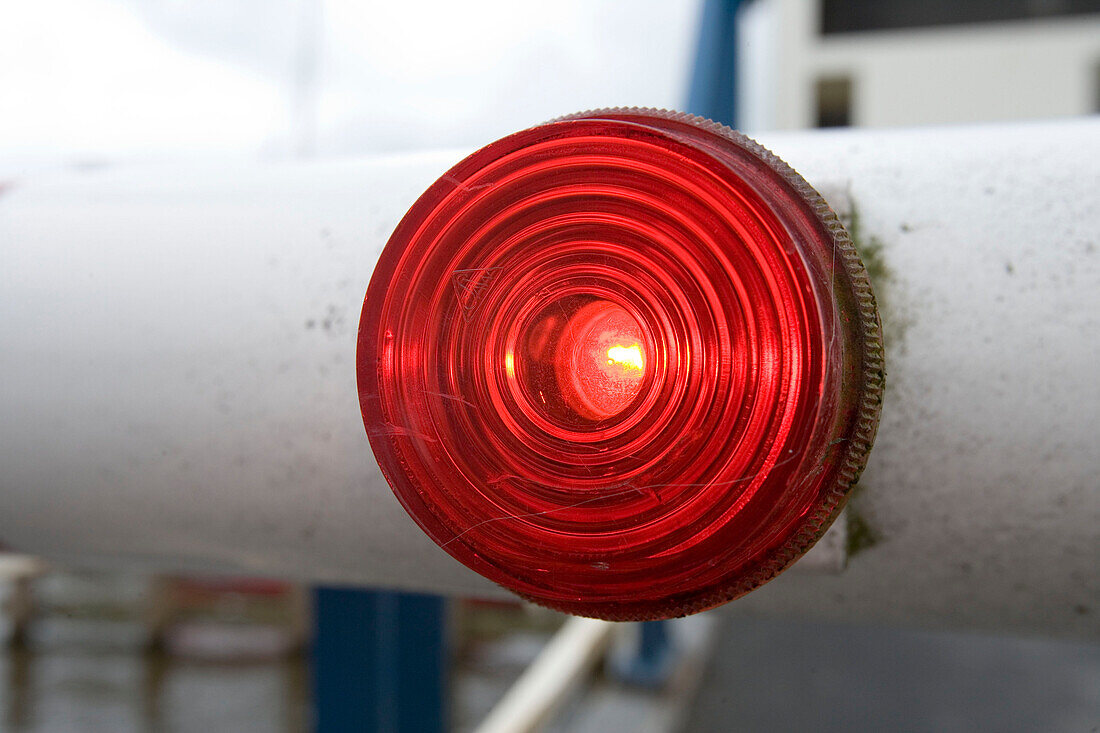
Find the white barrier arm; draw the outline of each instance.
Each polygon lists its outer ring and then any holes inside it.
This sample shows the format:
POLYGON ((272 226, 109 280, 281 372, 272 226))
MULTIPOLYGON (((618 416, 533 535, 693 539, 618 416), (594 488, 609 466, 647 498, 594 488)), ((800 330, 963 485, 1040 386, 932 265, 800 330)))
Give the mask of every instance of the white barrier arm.
MULTIPOLYGON (((296 164, 231 170, 102 170, 10 185, 0 195, 0 540, 13 548, 79 564, 128 563, 158 570, 263 574, 464 594, 502 593, 438 549, 402 512, 373 461, 359 415, 354 369, 355 327, 374 260, 407 205, 460 155, 439 153, 357 162, 296 164)), ((849 515, 852 541, 866 545, 839 575, 790 573, 729 606, 732 612, 775 613, 1093 636, 1100 635, 1100 494, 1097 490, 1100 340, 1100 119, 998 127, 767 135, 760 139, 832 199, 858 210, 857 238, 882 258, 872 268, 884 307, 889 377, 879 437, 849 515)))

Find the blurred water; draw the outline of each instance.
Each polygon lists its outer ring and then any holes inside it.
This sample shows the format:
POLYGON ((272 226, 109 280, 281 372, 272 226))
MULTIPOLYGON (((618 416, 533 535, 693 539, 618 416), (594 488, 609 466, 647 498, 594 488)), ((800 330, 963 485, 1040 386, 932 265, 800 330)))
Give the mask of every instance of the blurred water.
MULTIPOLYGON (((227 603, 220 603, 223 618, 214 618, 209 608, 204 618, 174 623, 162 638, 163 648, 151 649, 146 591, 150 584, 143 578, 96 574, 52 574, 36 581, 38 612, 28 627, 22 644, 4 645, 0 636, 0 733, 64 733, 152 731, 211 733, 230 731, 294 733, 311 730, 312 714, 308 662, 304 655, 287 653, 285 627, 225 620, 227 603)), ((560 623, 561 615, 528 611, 517 604, 458 604, 453 611, 450 715, 453 731, 473 730, 541 650, 560 623)), ((254 616, 271 609, 280 602, 277 598, 252 611, 254 616)))
POLYGON ((304 662, 297 657, 282 661, 241 664, 217 664, 183 661, 155 652, 141 652, 133 649, 57 648, 39 652, 17 647, 7 651, 0 660, 0 730, 21 733, 163 731, 207 733, 214 731, 245 731, 289 733, 308 730, 307 680, 304 662))
MULTIPOLYGON (((1100 644, 772 620, 754 620, 722 615, 708 668, 683 730, 701 733, 712 731, 1012 731, 1087 732, 1100 730, 1100 644)), ((233 662, 188 659, 146 649, 147 631, 140 620, 54 616, 36 620, 25 644, 6 648, 0 658, 0 731, 18 733, 165 731, 205 733, 235 731, 294 733, 311 729, 307 664, 301 655, 233 662)), ((467 616, 456 636, 467 640, 456 652, 452 674, 452 720, 456 730, 472 730, 543 647, 554 624, 535 625, 516 612, 497 620, 480 608, 467 616)), ((590 694, 563 713, 554 730, 614 731, 652 729, 662 700, 651 691, 620 691, 614 696, 590 694)), ((594 690, 606 693, 607 683, 596 681, 594 690)))

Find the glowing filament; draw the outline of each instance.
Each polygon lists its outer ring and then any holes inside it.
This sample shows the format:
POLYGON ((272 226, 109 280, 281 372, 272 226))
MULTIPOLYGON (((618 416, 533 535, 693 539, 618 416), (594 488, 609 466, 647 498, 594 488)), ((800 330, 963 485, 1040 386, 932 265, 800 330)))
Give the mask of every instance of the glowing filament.
POLYGON ((610 347, 607 351, 607 363, 610 365, 617 365, 625 369, 629 369, 640 372, 644 370, 644 363, 640 344, 636 343, 630 346, 626 346, 618 345, 610 347))

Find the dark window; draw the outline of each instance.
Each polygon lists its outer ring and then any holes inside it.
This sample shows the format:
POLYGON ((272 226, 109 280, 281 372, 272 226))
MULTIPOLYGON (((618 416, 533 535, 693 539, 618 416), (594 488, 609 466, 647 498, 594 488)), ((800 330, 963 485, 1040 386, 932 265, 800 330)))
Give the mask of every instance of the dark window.
POLYGON ((822 30, 823 34, 992 22, 1100 13, 1100 0, 822 0, 821 9, 822 30))
POLYGON ((826 127, 846 127, 851 125, 851 101, 852 83, 850 77, 827 77, 818 79, 816 86, 816 126, 821 128, 826 127))
POLYGON ((1100 62, 1095 66, 1094 73, 1094 112, 1100 114, 1100 62))

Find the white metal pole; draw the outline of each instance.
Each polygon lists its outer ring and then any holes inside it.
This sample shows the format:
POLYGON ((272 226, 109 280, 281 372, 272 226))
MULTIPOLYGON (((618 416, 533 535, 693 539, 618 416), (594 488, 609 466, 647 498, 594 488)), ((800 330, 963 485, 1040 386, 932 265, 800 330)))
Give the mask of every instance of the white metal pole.
POLYGON ((526 669, 478 727, 475 733, 528 733, 539 730, 549 721, 569 696, 583 681, 601 659, 612 637, 613 623, 596 619, 570 618, 548 643, 531 665, 526 669))
MULTIPOLYGON (((15 548, 78 564, 126 563, 155 570, 264 574, 465 594, 502 593, 436 548, 404 514, 376 468, 362 427, 355 390, 354 349, 360 304, 377 254, 406 207, 460 154, 436 153, 356 162, 326 162, 215 170, 106 169, 14 184, 0 193, 0 540, 15 548)), ((849 517, 852 542, 865 546, 839 574, 790 573, 727 607, 733 611, 1099 636, 1100 494, 1097 490, 1100 339, 1100 119, 1011 126, 769 135, 761 139, 833 200, 858 212, 857 238, 872 252, 886 325, 889 377, 880 435, 849 517)))

